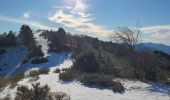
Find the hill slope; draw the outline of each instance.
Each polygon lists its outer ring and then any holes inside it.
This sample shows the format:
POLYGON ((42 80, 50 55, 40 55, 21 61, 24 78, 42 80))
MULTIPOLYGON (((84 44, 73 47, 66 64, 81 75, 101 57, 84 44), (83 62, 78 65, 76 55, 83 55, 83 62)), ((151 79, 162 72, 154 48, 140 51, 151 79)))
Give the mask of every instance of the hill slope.
MULTIPOLYGON (((58 65, 51 66, 49 74, 39 75, 39 79, 35 81, 31 81, 31 78, 29 77, 22 80, 18 82, 18 85, 22 85, 26 86, 31 87, 31 84, 40 82, 41 85, 49 84, 47 85, 52 89, 49 91, 54 92, 64 92, 70 95, 71 99, 72 100, 116 100, 167 100, 169 99, 168 92, 170 89, 170 87, 167 86, 154 83, 149 84, 138 81, 132 81, 119 79, 118 81, 119 81, 123 84, 126 89, 125 93, 121 94, 117 93, 113 93, 112 90, 105 88, 95 86, 91 87, 88 87, 83 85, 79 82, 75 81, 71 82, 64 82, 59 80, 59 74, 57 73, 53 73, 53 71, 57 68, 61 69, 63 68, 67 68, 71 67, 73 63, 71 59, 68 57, 63 56, 66 54, 60 54, 57 56, 56 54, 56 60, 59 59, 65 58, 64 62, 62 64, 58 65)), ((8 85, 1 93, 0 91, 0 96, 1 98, 7 95, 10 95, 14 99, 17 87, 16 87, 13 89, 11 89, 8 85)))

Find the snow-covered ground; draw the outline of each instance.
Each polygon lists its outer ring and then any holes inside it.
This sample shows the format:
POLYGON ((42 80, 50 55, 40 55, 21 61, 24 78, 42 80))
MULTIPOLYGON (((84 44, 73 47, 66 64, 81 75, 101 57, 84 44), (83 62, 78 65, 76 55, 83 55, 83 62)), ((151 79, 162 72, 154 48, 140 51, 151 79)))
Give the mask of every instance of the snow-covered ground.
POLYGON ((68 53, 50 53, 48 55, 50 56, 47 57, 48 61, 48 62, 40 64, 31 64, 31 59, 28 63, 21 65, 21 67, 17 70, 14 72, 17 73, 29 70, 33 68, 48 68, 60 65, 61 64, 66 60, 64 59, 66 59, 71 55, 68 53))
MULTIPOLYGON (((19 84, 17 85, 24 85, 30 87, 32 83, 36 83, 40 82, 41 85, 46 85, 46 84, 52 89, 49 91, 54 92, 64 92, 70 95, 71 96, 71 100, 170 100, 170 98, 168 95, 168 90, 170 90, 170 87, 154 83, 153 84, 149 84, 138 81, 120 80, 118 80, 122 82, 126 89, 125 93, 121 94, 117 93, 113 93, 112 90, 108 89, 104 89, 95 87, 94 88, 85 86, 81 84, 82 83, 76 81, 70 82, 63 82, 59 80, 59 74, 52 72, 57 68, 61 68, 59 69, 65 68, 72 67, 70 66, 74 63, 69 59, 69 56, 63 56, 65 57, 60 57, 65 59, 64 61, 61 65, 51 64, 55 66, 50 66, 50 70, 49 74, 39 75, 39 79, 36 81, 30 81, 30 78, 26 78, 17 83, 19 84)), ((0 93, 0 97, 5 97, 3 96, 9 95, 13 97, 14 99, 16 91, 17 87, 13 88, 15 89, 9 89, 11 88, 7 87, 0 93)), ((52 62, 59 59, 57 55, 55 59, 54 57, 52 62)), ((64 55, 62 54, 59 55, 62 56, 64 55)))
POLYGON ((1 55, 0 56, 0 67, 2 70, 0 72, 0 76, 6 76, 7 74, 11 74, 9 73, 15 70, 13 69, 16 69, 22 61, 25 56, 26 50, 26 48, 22 47, 17 46, 19 47, 14 47, 8 48, 6 49, 6 53, 5 53, 1 55))
POLYGON ((26 56, 27 50, 26 48, 18 46, 19 47, 15 47, 7 48, 5 53, 1 55, 0 56, 0 68, 3 70, 0 70, 0 76, 8 76, 15 75, 15 74, 29 70, 29 69, 37 67, 38 68, 51 67, 58 66, 58 65, 63 63, 65 59, 67 59, 70 54, 66 53, 51 53, 47 54, 50 56, 47 57, 48 61, 48 62, 40 64, 31 64, 31 59, 28 63, 22 64, 21 64, 25 56, 26 56))
MULTIPOLYGON (((35 40, 38 46, 39 45, 40 45, 43 53, 44 53, 44 57, 48 57, 49 60, 50 58, 50 62, 44 64, 36 65, 31 66, 33 65, 30 62, 25 64, 22 64, 23 59, 26 57, 27 49, 26 47, 20 45, 20 46, 6 48, 6 52, 4 54, 0 55, 0 69, 3 69, 0 72, 0 76, 6 76, 6 77, 14 75, 18 73, 18 72, 25 71, 36 66, 37 67, 45 67, 43 66, 50 67, 52 63, 54 67, 54 64, 57 65, 60 63, 58 62, 62 63, 62 61, 59 61, 57 60, 62 60, 64 59, 62 58, 58 59, 55 61, 53 61, 57 59, 55 59, 53 59, 54 57, 56 58, 56 55, 55 53, 53 56, 53 52, 50 57, 48 51, 49 50, 49 46, 48 45, 50 42, 42 36, 41 35, 43 31, 40 31, 34 34, 34 36, 35 40)), ((57 55, 59 57, 65 57, 63 56, 57 55)), ((61 54, 63 54, 62 52, 61 54)))
POLYGON ((41 49, 44 54, 44 57, 47 57, 48 56, 49 46, 48 45, 50 42, 42 36, 41 35, 43 31, 40 31, 36 33, 35 32, 34 37, 37 43, 38 46, 39 44, 42 48, 41 49))

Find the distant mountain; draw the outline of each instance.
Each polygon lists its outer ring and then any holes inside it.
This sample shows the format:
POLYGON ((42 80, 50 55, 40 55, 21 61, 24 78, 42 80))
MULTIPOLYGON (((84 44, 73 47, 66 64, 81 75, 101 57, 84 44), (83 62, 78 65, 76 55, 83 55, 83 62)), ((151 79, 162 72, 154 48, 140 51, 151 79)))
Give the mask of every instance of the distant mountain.
POLYGON ((149 43, 139 43, 141 44, 137 44, 136 49, 138 50, 145 49, 149 49, 155 51, 161 51, 170 55, 170 46, 165 45, 163 44, 149 43))

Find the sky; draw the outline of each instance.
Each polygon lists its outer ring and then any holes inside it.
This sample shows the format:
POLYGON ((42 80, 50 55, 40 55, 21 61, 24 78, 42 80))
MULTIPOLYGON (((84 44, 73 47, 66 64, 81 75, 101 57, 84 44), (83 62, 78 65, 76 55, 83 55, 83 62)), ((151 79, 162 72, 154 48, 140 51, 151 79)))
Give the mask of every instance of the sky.
POLYGON ((135 28, 139 23, 142 32, 141 39, 142 42, 147 42, 162 43, 170 46, 170 0, 0 0, 0 33, 11 30, 18 32, 22 24, 28 24, 31 28, 35 29, 47 29, 58 30, 59 27, 63 27, 67 32, 74 34, 83 34, 99 38, 105 40, 109 40, 110 34, 115 33, 113 32, 119 28, 117 27, 126 27, 135 28))

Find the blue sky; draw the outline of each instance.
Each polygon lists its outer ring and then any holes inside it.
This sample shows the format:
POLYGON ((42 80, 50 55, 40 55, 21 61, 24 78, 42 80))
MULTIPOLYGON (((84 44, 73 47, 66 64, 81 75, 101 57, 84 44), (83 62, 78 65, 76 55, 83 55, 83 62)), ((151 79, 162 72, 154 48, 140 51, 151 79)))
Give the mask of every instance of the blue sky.
POLYGON ((170 0, 0 0, 0 32, 8 31, 10 30, 19 31, 19 29, 22 24, 26 24, 30 25, 33 29, 50 29, 57 30, 58 27, 63 27, 68 31, 72 33, 80 34, 84 34, 96 37, 103 39, 108 39, 109 34, 113 32, 116 28, 121 26, 126 27, 126 26, 131 27, 135 27, 138 22, 141 26, 141 31, 143 32, 142 37, 143 42, 152 42, 161 43, 165 44, 170 45, 170 10, 169 6, 170 4, 170 0))

